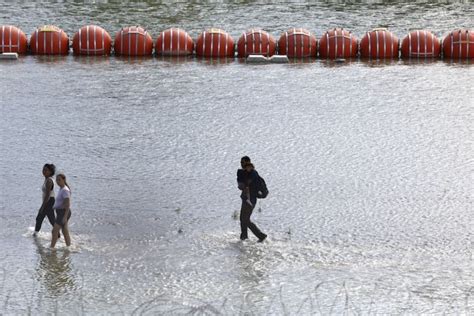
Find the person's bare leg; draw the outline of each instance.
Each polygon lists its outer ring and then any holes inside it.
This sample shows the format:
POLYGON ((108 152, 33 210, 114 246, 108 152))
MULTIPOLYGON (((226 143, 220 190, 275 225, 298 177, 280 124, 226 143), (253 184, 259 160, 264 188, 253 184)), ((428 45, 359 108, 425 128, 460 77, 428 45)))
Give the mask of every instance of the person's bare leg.
POLYGON ((54 248, 58 239, 58 237, 59 231, 61 227, 57 224, 56 225, 55 223, 52 231, 52 235, 51 248, 54 248))
POLYGON ((62 230, 66 245, 69 246, 71 245, 71 240, 68 228, 68 224, 67 223, 63 226, 62 230))

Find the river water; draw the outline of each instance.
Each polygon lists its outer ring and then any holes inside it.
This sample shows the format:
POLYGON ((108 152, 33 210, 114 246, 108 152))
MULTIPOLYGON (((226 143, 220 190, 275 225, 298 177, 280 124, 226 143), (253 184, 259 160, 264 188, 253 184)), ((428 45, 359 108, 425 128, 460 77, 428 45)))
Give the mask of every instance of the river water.
MULTIPOLYGON (((278 65, 250 65, 237 60, 95 58, 26 56, 15 62, 0 62, 0 224, 0 314, 110 314, 382 314, 474 314, 472 245, 474 70, 472 62, 430 61, 352 61, 337 63, 315 60, 278 65), (61 240, 57 251, 49 250, 50 226, 46 220, 38 238, 31 237, 36 214, 41 202, 42 165, 52 162, 67 175, 72 191, 71 246, 68 250, 61 240), (270 196, 258 204, 252 218, 270 238, 260 245, 253 236, 246 242, 239 241, 239 195, 234 178, 242 155, 249 155, 269 186, 270 196)), ((141 24, 155 36, 172 25, 186 29, 194 38, 207 27, 222 27, 237 39, 246 28, 261 27, 277 37, 289 27, 306 27, 319 36, 335 25, 351 30, 360 39, 366 31, 383 25, 402 38, 412 29, 429 29, 441 37, 458 26, 473 29, 474 7, 472 1, 412 2, 390 1, 328 1, 317 3, 225 2, 160 3, 152 2, 0 2, 0 24, 15 24, 30 35, 39 24, 57 24, 71 36, 82 26, 91 23, 103 26, 112 36, 123 26, 141 24)))

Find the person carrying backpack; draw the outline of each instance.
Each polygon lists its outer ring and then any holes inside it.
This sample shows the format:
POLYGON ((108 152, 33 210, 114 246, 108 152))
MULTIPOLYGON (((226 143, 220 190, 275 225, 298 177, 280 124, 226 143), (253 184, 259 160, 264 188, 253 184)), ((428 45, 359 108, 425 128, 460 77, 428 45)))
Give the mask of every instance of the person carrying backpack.
POLYGON ((248 239, 248 228, 257 237, 259 242, 263 242, 267 237, 250 219, 258 197, 262 197, 262 193, 266 197, 268 193, 265 183, 258 173, 255 169, 248 156, 241 157, 241 165, 242 169, 238 169, 237 174, 237 179, 238 187, 242 192, 241 196, 242 204, 240 214, 240 218, 241 232, 240 239, 244 240, 248 239), (262 187, 262 182, 265 187, 264 190, 262 187), (263 190, 267 192, 266 193, 261 191, 263 190))

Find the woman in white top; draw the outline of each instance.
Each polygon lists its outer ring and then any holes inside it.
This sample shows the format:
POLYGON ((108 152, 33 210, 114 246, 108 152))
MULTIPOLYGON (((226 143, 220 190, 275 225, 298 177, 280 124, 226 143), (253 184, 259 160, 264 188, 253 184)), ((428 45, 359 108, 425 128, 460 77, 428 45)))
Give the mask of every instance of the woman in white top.
POLYGON ((35 231, 34 236, 40 231, 44 218, 47 216, 50 223, 53 227, 55 222, 55 217, 54 213, 53 206, 55 202, 54 189, 54 184, 53 177, 55 173, 55 168, 54 164, 45 164, 42 171, 43 175, 45 179, 42 188, 42 204, 38 212, 36 219, 35 231))
POLYGON ((55 201, 54 208, 56 211, 56 220, 53 228, 52 235, 51 248, 54 248, 57 241, 58 237, 59 230, 62 230, 67 247, 70 246, 71 242, 70 236, 68 228, 68 221, 71 216, 71 212, 70 208, 71 202, 71 191, 69 186, 66 181, 66 176, 63 174, 58 174, 56 178, 56 182, 60 188, 55 201))

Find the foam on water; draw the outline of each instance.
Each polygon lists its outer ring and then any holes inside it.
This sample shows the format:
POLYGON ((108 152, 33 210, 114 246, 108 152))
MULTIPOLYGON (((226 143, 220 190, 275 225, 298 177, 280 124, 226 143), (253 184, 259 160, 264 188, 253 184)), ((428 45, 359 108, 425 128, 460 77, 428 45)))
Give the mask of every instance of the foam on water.
POLYGON ((51 233, 43 230, 35 234, 35 226, 29 226, 27 231, 21 236, 34 239, 36 245, 46 250, 55 251, 53 250, 66 251, 73 253, 79 253, 82 251, 94 251, 90 238, 91 237, 81 234, 77 234, 71 235, 71 246, 66 246, 63 235, 58 241, 54 250, 50 248, 51 240, 52 238, 51 233))

